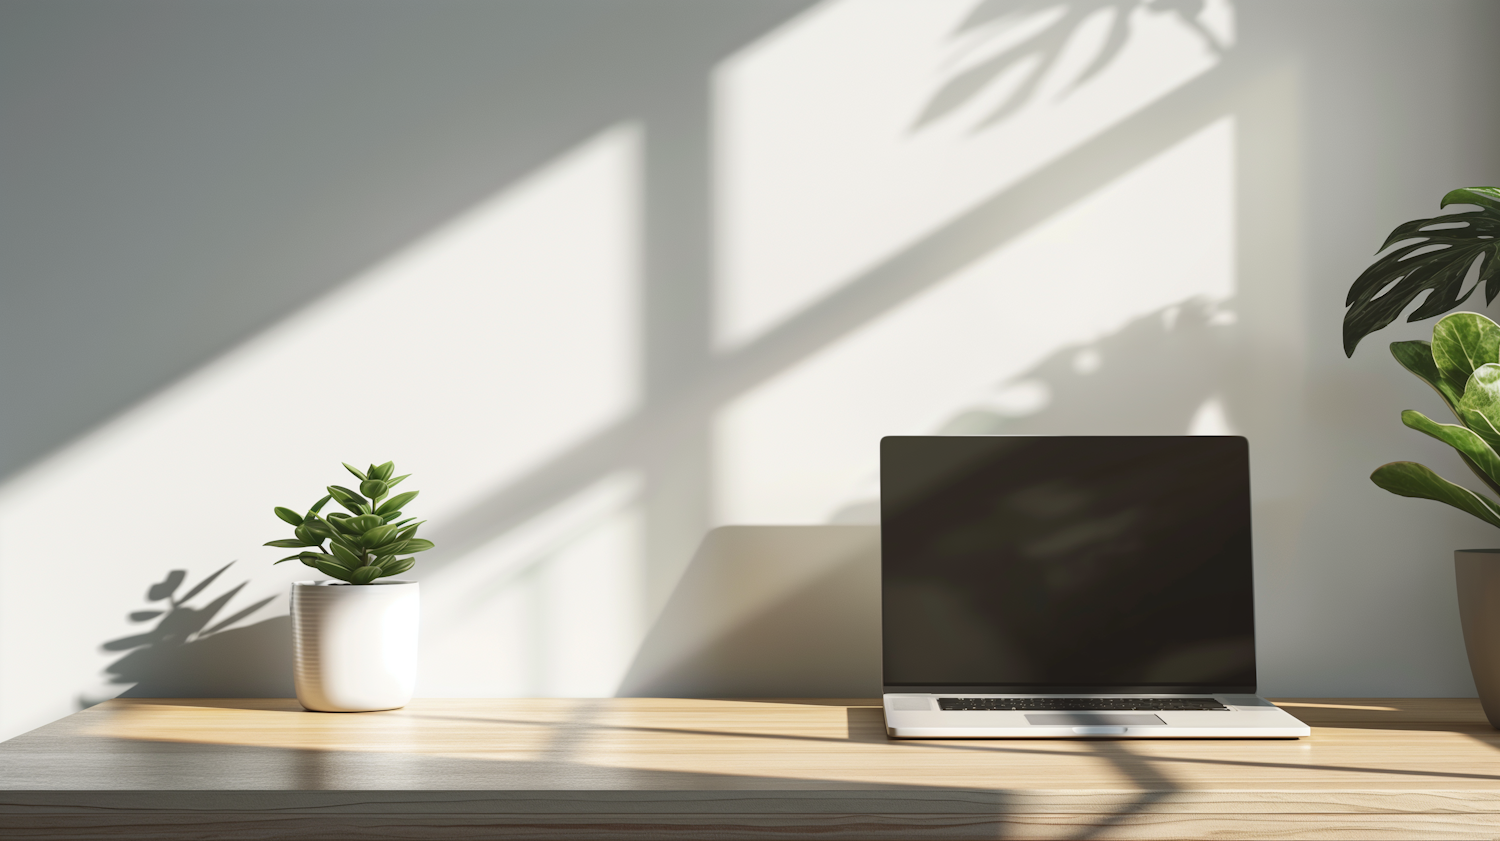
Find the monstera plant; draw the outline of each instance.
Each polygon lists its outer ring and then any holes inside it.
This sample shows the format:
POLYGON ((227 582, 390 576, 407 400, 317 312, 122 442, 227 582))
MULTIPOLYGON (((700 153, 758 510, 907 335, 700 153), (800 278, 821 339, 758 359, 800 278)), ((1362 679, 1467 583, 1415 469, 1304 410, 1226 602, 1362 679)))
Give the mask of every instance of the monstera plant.
MULTIPOLYGON (((1500 407, 1500 326, 1486 317, 1472 313, 1455 313, 1440 320, 1434 329, 1432 341, 1407 341, 1391 343, 1391 352, 1402 365, 1436 390, 1459 424, 1440 423, 1415 410, 1405 410, 1401 416, 1404 424, 1452 446, 1466 465, 1493 492, 1500 496, 1500 407)), ((1376 485, 1395 494, 1444 502, 1500 528, 1500 503, 1446 480, 1424 465, 1400 460, 1378 467, 1370 477, 1376 485)))
POLYGON ((1470 204, 1478 209, 1407 222, 1394 229, 1378 251, 1400 245, 1368 267, 1351 286, 1346 299, 1347 310, 1343 324, 1343 343, 1346 356, 1351 356, 1362 338, 1390 324, 1423 293, 1430 293, 1406 320, 1417 321, 1454 310, 1468 299, 1475 289, 1483 285, 1486 303, 1493 302, 1500 290, 1500 188, 1492 186, 1452 190, 1442 199, 1441 207, 1470 204), (1464 290, 1466 278, 1476 261, 1481 261, 1477 280, 1464 290))
POLYGON ((305 550, 276 561, 300 560, 305 564, 341 581, 362 585, 407 571, 415 564, 411 555, 432 548, 433 542, 415 537, 421 521, 402 517, 402 508, 419 495, 415 490, 388 497, 390 490, 411 474, 392 478, 394 462, 387 462, 361 471, 345 462, 343 466, 360 481, 358 492, 338 485, 327 486, 327 493, 303 515, 284 507, 273 508, 276 516, 294 527, 294 537, 269 541, 264 545, 305 550), (322 516, 320 511, 331 500, 335 500, 350 513, 337 512, 322 516))

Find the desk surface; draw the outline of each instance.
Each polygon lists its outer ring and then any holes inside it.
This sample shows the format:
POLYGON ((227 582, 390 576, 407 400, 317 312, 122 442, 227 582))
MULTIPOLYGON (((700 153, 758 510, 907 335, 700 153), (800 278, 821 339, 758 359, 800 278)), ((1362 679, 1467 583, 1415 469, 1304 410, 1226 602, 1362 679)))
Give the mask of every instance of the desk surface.
POLYGON ((6 837, 295 838, 329 837, 432 838, 799 838, 1494 838, 1500 835, 1500 738, 1474 700, 1307 700, 1279 702, 1314 728, 1305 740, 1078 741, 888 740, 879 707, 869 701, 556 700, 421 700, 400 711, 359 714, 306 713, 290 700, 137 700, 113 700, 0 745, 0 829, 6 837))

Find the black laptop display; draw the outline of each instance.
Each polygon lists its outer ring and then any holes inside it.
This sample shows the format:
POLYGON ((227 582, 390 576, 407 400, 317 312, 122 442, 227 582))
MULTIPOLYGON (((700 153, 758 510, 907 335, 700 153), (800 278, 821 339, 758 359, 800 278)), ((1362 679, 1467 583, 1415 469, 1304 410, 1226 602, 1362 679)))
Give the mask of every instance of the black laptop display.
POLYGON ((1247 444, 1241 437, 886 437, 881 444, 884 681, 887 692, 1124 692, 1187 693, 1254 692, 1256 684, 1247 444))

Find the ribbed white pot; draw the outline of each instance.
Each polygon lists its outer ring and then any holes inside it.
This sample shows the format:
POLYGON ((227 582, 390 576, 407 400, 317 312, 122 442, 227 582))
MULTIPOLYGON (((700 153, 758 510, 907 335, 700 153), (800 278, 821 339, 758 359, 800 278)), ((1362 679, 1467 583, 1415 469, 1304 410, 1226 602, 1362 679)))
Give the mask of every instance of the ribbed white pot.
POLYGON ((412 581, 379 581, 365 585, 351 585, 340 582, 304 581, 292 584, 291 605, 294 634, 294 673, 297 698, 307 710, 335 712, 375 711, 399 708, 411 701, 416 683, 419 615, 419 585, 412 581))

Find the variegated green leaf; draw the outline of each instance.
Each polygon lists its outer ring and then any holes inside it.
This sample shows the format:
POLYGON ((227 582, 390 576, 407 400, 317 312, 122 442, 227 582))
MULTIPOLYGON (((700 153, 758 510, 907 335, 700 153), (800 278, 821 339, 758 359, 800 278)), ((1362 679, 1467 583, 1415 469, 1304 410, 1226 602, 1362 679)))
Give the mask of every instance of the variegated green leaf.
POLYGON ((1401 416, 1404 424, 1452 446, 1459 452, 1466 464, 1491 489, 1500 495, 1500 455, 1476 433, 1463 426, 1437 423, 1419 412, 1407 409, 1401 416))
POLYGON ((1421 379, 1438 393, 1453 412, 1457 414, 1457 405, 1461 396, 1461 390, 1455 390, 1442 379, 1433 358, 1431 342, 1418 340, 1391 343, 1390 348, 1392 354, 1401 365, 1421 379))
POLYGON ((1500 507, 1493 502, 1467 489, 1443 479, 1423 465, 1411 462, 1393 462, 1377 468, 1371 475, 1371 480, 1378 486, 1393 493, 1403 496, 1428 499, 1445 503, 1475 516, 1500 528, 1500 507))
POLYGON ((1491 363, 1478 367, 1470 377, 1458 406, 1459 420, 1500 453, 1500 364, 1491 363))
POLYGON ((1469 378, 1477 368, 1485 364, 1500 362, 1500 327, 1483 315, 1465 312, 1447 315, 1434 326, 1432 345, 1432 357, 1444 384, 1461 398, 1469 378))

